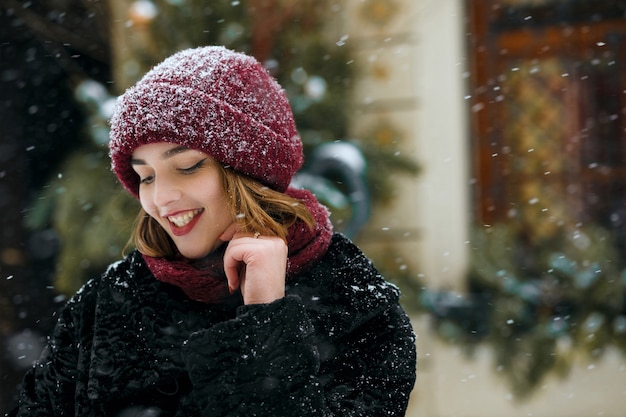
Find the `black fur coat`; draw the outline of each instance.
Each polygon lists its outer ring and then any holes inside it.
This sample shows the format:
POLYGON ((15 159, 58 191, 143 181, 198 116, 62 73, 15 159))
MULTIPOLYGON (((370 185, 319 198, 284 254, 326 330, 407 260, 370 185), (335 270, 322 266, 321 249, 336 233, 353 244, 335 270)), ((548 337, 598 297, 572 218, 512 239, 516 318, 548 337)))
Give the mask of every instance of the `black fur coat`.
POLYGON ((102 276, 87 283, 67 304, 40 360, 25 377, 17 416, 116 416, 120 417, 265 416, 403 416, 414 383, 416 366, 415 339, 408 317, 398 304, 399 293, 396 287, 384 281, 364 255, 348 239, 336 234, 326 255, 317 265, 289 282, 286 297, 270 304, 221 306, 192 302, 178 288, 155 280, 136 251, 111 267, 102 276))

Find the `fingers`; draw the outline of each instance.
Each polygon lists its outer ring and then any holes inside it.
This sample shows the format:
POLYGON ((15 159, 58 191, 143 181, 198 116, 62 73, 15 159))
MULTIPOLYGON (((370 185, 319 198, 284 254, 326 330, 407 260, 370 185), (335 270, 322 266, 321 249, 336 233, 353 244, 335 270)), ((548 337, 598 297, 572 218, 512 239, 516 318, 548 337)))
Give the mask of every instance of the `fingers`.
MULTIPOLYGON (((245 263, 240 259, 234 257, 232 252, 232 250, 230 254, 228 247, 224 256, 224 268, 226 276, 228 283, 229 290, 231 294, 235 291, 240 287, 243 276, 245 276, 245 263)), ((230 249, 230 242, 229 247, 230 249)))
POLYGON ((287 260, 287 246, 282 239, 275 237, 259 236, 255 239, 254 234, 237 232, 229 243, 224 256, 224 266, 229 287, 231 292, 240 287, 243 295, 245 304, 268 303, 284 296, 285 279, 287 260))
MULTIPOLYGON (((242 279, 245 275, 245 262, 243 261, 243 257, 226 256, 225 253, 224 260, 224 267, 230 292, 233 293, 241 286, 242 279)), ((254 236, 258 238, 258 235, 241 231, 236 223, 234 223, 220 236, 220 240, 227 242, 231 242, 228 247, 232 250, 230 255, 234 254, 232 242, 237 239, 254 236)))

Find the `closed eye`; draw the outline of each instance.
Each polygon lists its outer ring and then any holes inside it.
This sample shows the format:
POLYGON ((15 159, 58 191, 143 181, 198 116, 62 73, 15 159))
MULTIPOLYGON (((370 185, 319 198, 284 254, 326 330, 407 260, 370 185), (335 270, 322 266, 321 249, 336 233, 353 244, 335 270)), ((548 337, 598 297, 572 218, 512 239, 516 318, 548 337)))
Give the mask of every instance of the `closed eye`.
POLYGON ((208 158, 204 158, 197 163, 190 167, 186 168, 181 168, 177 170, 180 172, 186 175, 194 173, 194 172, 203 167, 208 158))

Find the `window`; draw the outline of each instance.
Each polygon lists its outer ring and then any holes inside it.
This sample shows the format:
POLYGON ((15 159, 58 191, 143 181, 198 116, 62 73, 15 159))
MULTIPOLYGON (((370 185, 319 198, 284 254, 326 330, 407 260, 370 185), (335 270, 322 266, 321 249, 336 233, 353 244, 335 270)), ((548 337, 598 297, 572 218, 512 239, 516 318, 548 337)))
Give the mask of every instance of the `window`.
POLYGON ((518 224, 534 239, 545 239, 564 227, 590 223, 612 230, 618 240, 626 242, 626 53, 626 16, 622 1, 521 1, 467 0, 468 18, 469 98, 475 186, 473 196, 474 217, 478 225, 505 222, 518 224))

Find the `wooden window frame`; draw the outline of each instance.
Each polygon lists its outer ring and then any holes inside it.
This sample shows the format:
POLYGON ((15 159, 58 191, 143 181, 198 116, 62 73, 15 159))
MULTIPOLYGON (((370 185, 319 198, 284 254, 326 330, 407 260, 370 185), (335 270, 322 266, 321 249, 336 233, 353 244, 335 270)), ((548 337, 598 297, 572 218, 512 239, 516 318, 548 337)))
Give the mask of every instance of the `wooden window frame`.
MULTIPOLYGON (((626 109, 626 20, 624 8, 616 1, 565 1, 543 6, 512 6, 493 0, 466 0, 467 22, 467 44, 469 75, 468 93, 473 176, 475 180, 472 205, 474 210, 474 220, 480 224, 488 224, 504 219, 508 204, 504 197, 506 185, 506 159, 494 157, 504 145, 502 133, 506 120, 503 116, 503 102, 498 100, 499 93, 495 88, 506 63, 514 59, 542 59, 552 56, 558 56, 578 62, 594 59, 593 55, 608 50, 617 58, 616 69, 620 91, 616 95, 618 109, 626 109)), ((619 163, 592 169, 580 157, 584 150, 574 149, 572 153, 574 162, 580 165, 579 176, 581 195, 598 184, 617 180, 619 188, 626 188, 626 154, 619 157, 619 163)), ((574 91, 566 106, 571 106, 569 114, 579 116, 566 129, 565 136, 574 137, 583 131, 586 118, 595 111, 582 99, 589 91, 574 91)), ((622 152, 626 152, 626 110, 621 110, 615 131, 619 131, 622 152)), ((581 215, 584 219, 587 210, 583 207, 581 215)))

